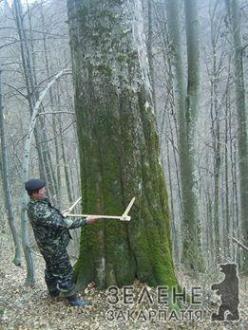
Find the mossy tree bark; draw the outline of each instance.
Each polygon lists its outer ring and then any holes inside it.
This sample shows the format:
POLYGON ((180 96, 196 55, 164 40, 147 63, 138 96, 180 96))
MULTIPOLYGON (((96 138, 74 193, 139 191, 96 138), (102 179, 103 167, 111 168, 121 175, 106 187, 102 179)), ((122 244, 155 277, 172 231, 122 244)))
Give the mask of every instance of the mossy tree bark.
POLYGON ((121 214, 132 197, 136 196, 136 202, 131 211, 132 220, 128 224, 111 220, 85 227, 82 231, 80 250, 80 256, 75 268, 78 286, 82 288, 93 280, 101 289, 114 284, 120 286, 132 283, 136 278, 153 286, 164 284, 170 286, 177 285, 172 258, 167 193, 163 174, 159 158, 159 148, 151 97, 147 68, 146 47, 143 37, 140 1, 118 0, 77 0, 67 2, 68 8, 75 93, 75 104, 77 119, 81 168, 81 182, 84 213, 121 214))

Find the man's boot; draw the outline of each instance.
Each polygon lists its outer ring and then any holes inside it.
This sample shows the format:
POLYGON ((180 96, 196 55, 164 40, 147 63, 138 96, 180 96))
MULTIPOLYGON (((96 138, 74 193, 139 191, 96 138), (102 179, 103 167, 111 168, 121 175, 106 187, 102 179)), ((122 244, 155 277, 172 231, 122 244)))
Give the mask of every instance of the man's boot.
POLYGON ((56 290, 50 290, 49 293, 50 297, 54 298, 59 297, 60 293, 61 292, 57 289, 58 290, 54 289, 56 290))
POLYGON ((79 307, 85 307, 91 305, 91 303, 87 301, 86 301, 75 294, 74 295, 67 297, 68 302, 70 306, 79 307))

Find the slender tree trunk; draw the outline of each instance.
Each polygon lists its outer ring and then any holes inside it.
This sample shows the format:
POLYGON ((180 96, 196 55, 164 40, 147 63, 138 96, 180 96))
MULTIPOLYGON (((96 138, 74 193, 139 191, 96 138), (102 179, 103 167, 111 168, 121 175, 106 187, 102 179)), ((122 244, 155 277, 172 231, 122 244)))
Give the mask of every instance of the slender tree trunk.
MULTIPOLYGON (((234 139, 233 140, 233 135, 232 128, 236 126, 233 125, 233 117, 231 112, 230 101, 230 88, 228 84, 228 87, 226 97, 226 108, 228 108, 229 109, 228 114, 228 124, 229 128, 228 130, 229 134, 230 148, 230 160, 232 184, 232 201, 233 226, 233 230, 231 234, 234 237, 239 239, 241 238, 240 231, 239 207, 238 196, 238 190, 237 165, 238 161, 237 160, 237 153, 236 142, 233 143, 234 139)), ((236 243, 235 245, 231 245, 233 246, 233 251, 234 259, 238 264, 238 253, 239 249, 236 243)))
POLYGON ((150 73, 152 90, 153 102, 155 112, 157 112, 156 101, 155 82, 154 66, 153 51, 153 24, 154 26, 153 19, 154 16, 153 11, 153 5, 152 0, 147 0, 148 2, 148 28, 147 47, 147 53, 148 57, 149 69, 150 73))
MULTIPOLYGON (((234 237, 239 237, 237 238, 242 239, 242 230, 241 226, 239 201, 238 188, 237 184, 238 182, 238 171, 237 167, 238 161, 238 152, 236 142, 233 146, 233 166, 234 180, 233 184, 235 209, 235 220, 234 224, 235 228, 234 233, 234 237)), ((238 264, 240 264, 241 256, 240 257, 241 251, 236 246, 236 260, 238 264)))
MULTIPOLYGON (((238 163, 239 167, 240 207, 241 215, 242 235, 243 239, 248 240, 248 191, 248 157, 247 134, 246 112, 245 91, 243 64, 243 51, 241 42, 240 27, 240 15, 239 0, 226 0, 227 9, 229 16, 230 26, 233 39, 234 55, 233 61, 234 63, 234 78, 236 102, 238 125, 238 147, 239 159, 238 163)), ((248 256, 246 252, 244 252, 241 264, 241 269, 244 273, 248 273, 248 256)))
POLYGON ((66 158, 65 148, 63 138, 62 129, 62 125, 61 118, 59 118, 59 128, 61 140, 61 144, 62 156, 63 163, 65 176, 65 183, 67 188, 68 198, 68 199, 71 205, 72 201, 73 203, 73 198, 72 194, 70 178, 69 165, 70 167, 69 163, 66 158))
MULTIPOLYGON (((41 142, 37 147, 41 153, 44 170, 49 196, 54 201, 54 196, 58 195, 58 189, 56 179, 54 172, 54 168, 50 153, 49 146, 47 142, 48 138, 47 137, 45 120, 44 116, 39 118, 36 132, 37 136, 41 142)), ((29 85, 33 86, 31 91, 34 96, 34 101, 36 102, 39 96, 37 87, 36 64, 36 60, 34 48, 33 37, 32 19, 28 3, 27 5, 27 12, 29 27, 29 32, 30 42, 26 41, 27 47, 30 47, 31 53, 27 51, 27 61, 29 62, 32 69, 32 73, 27 75, 32 83, 29 85)), ((48 79, 50 78, 47 57, 46 41, 44 31, 44 18, 41 10, 43 33, 43 40, 45 59, 45 63, 48 79)), ((50 101, 52 101, 51 98, 52 91, 50 88, 49 93, 50 101)), ((33 109, 30 109, 31 114, 33 109)), ((26 36, 25 32, 23 36, 26 36)), ((24 66, 24 71, 26 68, 24 66)), ((44 112, 43 105, 42 107, 44 112)), ((54 116, 53 119, 54 122, 54 116)), ((56 134, 55 137, 56 140, 56 134)))
POLYGON ((15 254, 13 262, 16 266, 21 266, 21 246, 18 232, 16 226, 14 213, 13 208, 12 196, 10 188, 9 172, 8 159, 8 155, 7 148, 5 130, 4 117, 3 110, 4 112, 2 93, 2 71, 0 66, 0 122, 1 144, 2 166, 2 176, 4 196, 5 208, 7 212, 8 221, 13 238, 15 249, 15 254))
MULTIPOLYGON (((167 56, 167 47, 170 43, 169 33, 167 27, 164 23, 166 20, 165 15, 163 10, 162 13, 161 24, 158 13, 156 11, 156 21, 158 21, 158 26, 162 29, 161 37, 161 41, 163 45, 162 52, 165 68, 166 66, 166 77, 167 75, 166 84, 166 92, 168 95, 163 113, 161 115, 162 119, 159 128, 160 135, 163 137, 169 129, 170 137, 166 136, 169 138, 173 154, 174 163, 176 175, 177 191, 176 195, 179 196, 175 200, 178 207, 179 216, 176 217, 180 220, 182 217, 182 202, 180 180, 180 174, 178 158, 178 151, 177 146, 178 142, 178 125, 176 116, 174 98, 175 100, 173 81, 173 73, 172 66, 173 58, 170 58, 170 56, 167 56)), ((162 142, 164 139, 162 137, 162 142)), ((178 244, 180 248, 180 244, 178 243, 178 244)))
POLYGON ((219 109, 217 101, 217 82, 218 78, 217 57, 217 49, 216 24, 216 16, 217 2, 216 2, 212 13, 210 18, 211 30, 211 48, 212 66, 210 74, 211 76, 210 80, 211 88, 211 103, 210 110, 211 122, 212 142, 214 153, 214 204, 213 223, 214 225, 213 232, 210 234, 214 236, 214 247, 215 253, 212 254, 216 261, 220 260, 220 236, 219 213, 219 205, 220 201, 219 197, 220 177, 221 154, 220 153, 220 120, 219 109))
POLYGON ((78 129, 83 203, 86 212, 114 214, 122 213, 125 207, 134 195, 136 202, 130 213, 132 220, 128 223, 109 221, 84 228, 81 237, 80 257, 76 265, 77 284, 83 288, 92 280, 101 288, 114 284, 120 286, 133 283, 136 278, 153 286, 160 284, 176 285, 172 255, 167 195, 162 168, 160 164, 158 138, 155 125, 155 118, 151 104, 150 82, 149 84, 145 41, 142 39, 143 33, 141 14, 142 10, 140 0, 134 1, 81 0, 67 2, 68 6, 71 45, 72 53, 75 94, 75 102, 78 129))
MULTIPOLYGON (((199 38, 198 28, 197 5, 197 0, 184 0, 185 18, 187 49, 188 76, 187 89, 186 107, 186 111, 187 125, 189 138, 193 139, 194 131, 195 118, 197 114, 198 102, 199 97, 200 77, 200 69, 199 38)), ((190 145, 192 142, 190 140, 190 145)))
MULTIPOLYGON (((32 114, 33 108, 35 101, 35 96, 33 92, 34 90, 34 85, 32 67, 30 61, 31 57, 30 56, 30 50, 27 42, 26 33, 23 24, 23 19, 22 8, 20 0, 14 0, 13 5, 14 3, 15 16, 18 34, 19 35, 22 63, 25 80, 27 92, 27 99, 29 107, 30 115, 32 114)), ((38 155, 39 159, 39 167, 40 177, 44 179, 46 178, 44 170, 42 152, 41 154, 40 148, 37 148, 38 155)), ((39 137, 35 129, 34 135, 37 147, 39 144, 39 137)))
POLYGON ((179 243, 177 238, 179 237, 178 232, 176 227, 174 210, 173 193, 173 188, 172 179, 171 168, 170 153, 168 139, 167 140, 167 156, 168 176, 169 180, 170 198, 171 209, 172 223, 172 233, 174 252, 175 260, 176 264, 179 264, 180 259, 179 250, 179 243))
MULTIPOLYGON (((62 156, 64 171, 65 177, 65 181, 66 189, 68 197, 69 204, 71 204, 73 201, 73 197, 72 193, 70 176, 68 166, 69 168, 69 165, 66 158, 65 148, 63 139, 62 122, 61 115, 58 119, 58 125, 61 147, 62 156)), ((58 92, 57 97, 58 106, 59 108, 61 107, 60 94, 59 88, 58 87, 57 94, 58 92)))
MULTIPOLYGON (((32 41, 32 39, 29 43, 26 34, 26 30, 24 24, 24 17, 22 11, 22 5, 20 0, 14 0, 15 17, 20 43, 22 63, 24 73, 27 92, 27 98, 29 107, 30 115, 32 115, 33 109, 37 100, 39 96, 36 88, 37 84, 35 70, 35 60, 32 41)), ((55 187, 56 189, 55 178, 51 164, 51 158, 49 154, 49 150, 46 142, 41 144, 41 140, 48 141, 46 136, 44 118, 39 118, 39 121, 34 133, 39 161, 39 165, 40 177, 47 182, 48 192, 50 198, 56 194, 55 187)), ((31 19, 28 10, 28 15, 30 27, 30 33, 32 38, 31 19)))
MULTIPOLYGON (((188 157, 188 169, 186 168, 187 173, 182 173, 182 177, 188 174, 188 178, 183 177, 183 181, 187 181, 184 202, 184 207, 187 214, 183 224, 185 232, 183 239, 183 250, 182 257, 187 268, 192 264, 200 271, 204 269, 202 254, 202 250, 200 238, 200 230, 198 216, 198 209, 197 200, 194 191, 194 142, 195 120, 199 104, 200 70, 200 63, 198 27, 197 6, 196 0, 184 0, 184 1, 186 36, 188 72, 187 90, 185 116, 187 128, 187 140, 189 156, 188 157), (197 256, 197 260, 193 259, 197 256)), ((184 167, 184 159, 181 163, 181 167, 184 167)))
MULTIPOLYGON (((35 104, 32 115, 24 147, 22 166, 23 164, 23 170, 22 174, 23 182, 26 182, 29 178, 30 153, 31 147, 31 142, 33 137, 38 115, 41 104, 47 93, 51 87, 59 78, 65 74, 69 73, 63 70, 58 73, 42 92, 38 100, 35 104)), ((34 266, 30 243, 28 227, 28 221, 26 212, 26 208, 28 200, 28 197, 26 193, 23 193, 21 200, 22 209, 21 212, 21 221, 22 243, 26 262, 27 270, 27 274, 25 284, 28 286, 33 286, 35 283, 35 279, 34 266)))
POLYGON ((209 185, 207 184, 206 202, 207 208, 207 215, 206 232, 207 248, 206 252, 208 265, 208 270, 214 264, 215 256, 215 252, 213 248, 214 244, 213 234, 214 230, 213 221, 213 214, 211 197, 209 185))
POLYGON ((186 92, 182 60, 182 54, 179 27, 179 19, 178 17, 179 9, 177 0, 169 0, 167 3, 168 27, 171 38, 171 45, 174 56, 175 70, 175 80, 176 84, 175 91, 178 113, 179 137, 178 136, 180 167, 180 175, 182 192, 183 212, 182 230, 183 234, 183 245, 182 262, 188 270, 203 270, 203 263, 201 251, 199 224, 198 225, 197 214, 196 199, 194 193, 193 162, 193 142, 194 120, 196 111, 198 92, 198 69, 197 64, 199 60, 197 56, 198 45, 195 39, 195 30, 189 26, 196 17, 191 17, 187 6, 188 2, 185 5, 187 40, 188 62, 188 82, 187 95, 186 92), (192 55, 196 62, 195 65, 190 58, 192 55), (189 33, 192 34, 190 39, 189 33))
POLYGON ((224 172, 225 180, 225 212, 224 231, 223 236, 224 242, 223 240, 224 252, 226 257, 230 257, 230 250, 229 241, 230 240, 226 239, 227 235, 230 235, 230 213, 229 208, 230 210, 229 199, 229 169, 228 148, 228 113, 230 110, 228 106, 226 104, 225 111, 225 145, 224 156, 225 162, 224 160, 225 168, 225 174, 224 172))

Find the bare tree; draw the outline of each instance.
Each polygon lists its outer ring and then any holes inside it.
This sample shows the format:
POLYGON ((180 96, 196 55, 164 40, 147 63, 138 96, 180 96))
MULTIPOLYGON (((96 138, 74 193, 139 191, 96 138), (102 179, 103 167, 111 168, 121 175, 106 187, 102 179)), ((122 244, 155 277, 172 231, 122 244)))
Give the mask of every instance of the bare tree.
MULTIPOLYGON (((188 83, 187 94, 184 74, 178 14, 179 12, 178 1, 167 1, 167 11, 168 27, 171 39, 172 52, 174 57, 175 75, 175 90, 178 119, 178 142, 180 165, 180 177, 182 193, 183 217, 182 223, 183 233, 183 248, 182 261, 185 265, 187 269, 191 270, 202 269, 203 264, 201 252, 199 224, 197 218, 197 209, 196 198, 194 193, 193 158, 194 152, 193 147, 194 121, 197 103, 198 83, 197 48, 196 33, 190 34, 190 31, 187 32, 188 38, 187 46, 189 63, 188 64, 188 83), (195 50, 197 54, 193 56, 196 62, 194 64, 190 59, 195 50)), ((186 30, 190 29, 192 18, 194 21, 197 17, 191 18, 189 11, 191 10, 194 16, 193 3, 190 3, 192 8, 187 8, 188 4, 185 4, 186 20, 186 30)))
POLYGON ((8 221, 12 234, 15 247, 15 254, 13 262, 16 266, 21 266, 21 247, 20 240, 16 226, 15 219, 13 204, 12 195, 10 185, 9 174, 8 159, 8 155, 6 139, 4 117, 4 110, 2 92, 2 70, 0 65, 0 126, 1 144, 2 166, 2 177, 4 196, 5 206, 6 212, 7 210, 8 221))
MULTIPOLYGON (((247 240, 248 236, 248 224, 247 220, 248 216, 248 175, 247 177, 248 169, 248 157, 247 134, 246 109, 245 92, 245 85, 243 67, 243 48, 241 43, 240 24, 240 12, 239 1, 235 0, 228 0, 226 3, 227 11, 229 19, 231 33, 233 38, 234 56, 233 55, 234 73, 234 78, 236 101, 236 105, 238 124, 238 147, 239 159, 238 163, 239 167, 239 176, 241 215, 242 234, 243 238, 247 240)), ((246 274, 248 271, 248 256, 244 252, 241 268, 246 274)))

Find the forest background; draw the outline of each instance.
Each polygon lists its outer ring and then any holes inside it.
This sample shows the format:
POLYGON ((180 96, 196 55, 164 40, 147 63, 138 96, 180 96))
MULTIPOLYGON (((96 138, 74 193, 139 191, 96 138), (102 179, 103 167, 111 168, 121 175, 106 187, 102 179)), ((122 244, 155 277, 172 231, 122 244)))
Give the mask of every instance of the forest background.
MULTIPOLYGON (((248 265, 246 253, 234 239, 247 246, 248 186, 248 158, 246 116, 247 90, 247 37, 248 1, 171 1, 143 0, 141 13, 145 29, 147 61, 153 105, 160 145, 160 155, 167 186, 171 223, 171 232, 174 264, 180 278, 190 274, 194 279, 204 273, 210 276, 218 271, 218 263, 238 263, 240 275, 246 279, 248 265)), ((2 0, 0 4, 0 45, 1 147, 2 152, 1 163, 2 198, 0 202, 1 232, 0 244, 3 248, 11 236, 8 221, 16 238, 15 253, 10 240, 15 265, 20 264, 20 249, 18 239, 25 230, 21 225, 23 194, 23 179, 27 176, 42 176, 48 183, 49 197, 58 208, 66 209, 81 195, 79 147, 75 112, 69 31, 66 1, 61 0, 26 2, 2 0), (31 143, 29 173, 27 171, 25 142, 29 133, 31 116, 37 101, 45 90, 46 94, 41 103, 38 128, 31 143)), ((80 241, 80 231, 74 233, 74 240, 70 248, 71 256, 77 259, 80 241)), ((31 234, 31 252, 38 253, 34 240, 31 234)))

